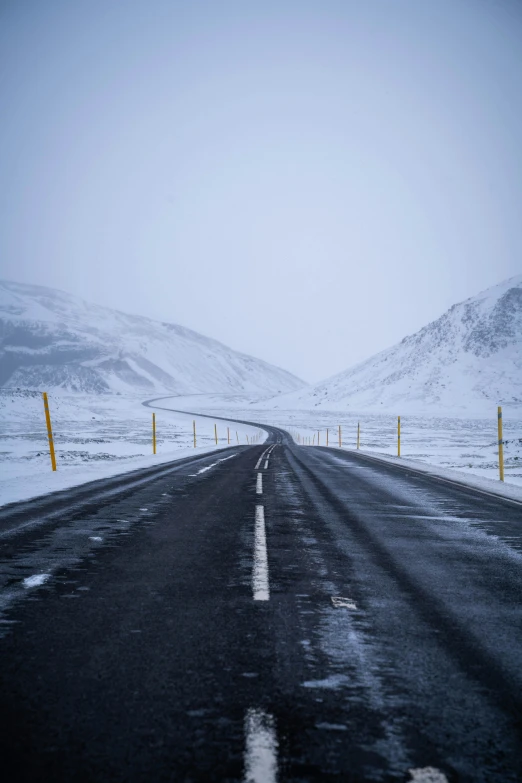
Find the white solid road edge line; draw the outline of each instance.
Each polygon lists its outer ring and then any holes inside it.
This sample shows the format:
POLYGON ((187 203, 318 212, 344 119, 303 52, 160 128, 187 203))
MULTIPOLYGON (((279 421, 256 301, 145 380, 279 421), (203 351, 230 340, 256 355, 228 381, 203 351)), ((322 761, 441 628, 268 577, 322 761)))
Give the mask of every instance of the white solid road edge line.
POLYGON ((274 717, 261 709, 249 708, 245 717, 244 783, 277 783, 277 752, 278 744, 276 736, 274 717))
POLYGON ((262 494, 263 490, 262 485, 262 474, 258 472, 257 477, 256 490, 256 494, 262 494))
POLYGON ((252 579, 253 595, 253 599, 257 601, 269 601, 269 589, 268 566, 266 536, 264 512, 264 507, 257 504, 255 516, 255 531, 254 558, 252 579))

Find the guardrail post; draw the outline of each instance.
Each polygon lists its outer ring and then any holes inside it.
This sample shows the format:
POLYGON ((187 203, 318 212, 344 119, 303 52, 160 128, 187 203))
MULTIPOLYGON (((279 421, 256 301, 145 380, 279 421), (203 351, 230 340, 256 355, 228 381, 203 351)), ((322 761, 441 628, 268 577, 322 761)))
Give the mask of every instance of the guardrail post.
POLYGON ((46 420, 47 430, 50 452, 52 468, 53 472, 57 470, 55 454, 51 421, 48 403, 47 393, 43 392, 43 396, 44 408, 46 420))
POLYGON ((499 466, 499 473, 500 481, 504 481, 504 466, 503 443, 503 436, 502 413, 502 407, 498 405, 498 444, 499 466))

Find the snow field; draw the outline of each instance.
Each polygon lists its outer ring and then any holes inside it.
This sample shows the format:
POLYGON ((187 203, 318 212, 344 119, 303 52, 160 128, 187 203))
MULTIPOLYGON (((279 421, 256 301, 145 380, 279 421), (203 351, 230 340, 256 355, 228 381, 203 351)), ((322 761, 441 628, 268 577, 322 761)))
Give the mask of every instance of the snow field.
MULTIPOLYGON (((401 415, 401 457, 445 468, 454 469, 493 479, 499 478, 497 423, 496 409, 492 409, 492 419, 474 419, 407 416, 401 415)), ((338 446, 338 426, 341 425, 343 447, 355 449, 357 438, 357 422, 361 427, 361 450, 378 454, 397 455, 397 417, 388 415, 350 415, 343 412, 336 415, 330 412, 308 414, 308 421, 296 411, 292 415, 292 429, 298 431, 301 438, 314 436, 317 445, 317 430, 320 430, 322 447, 326 444, 326 428, 329 427, 329 446, 338 446)), ((522 486, 522 420, 511 419, 505 413, 503 429, 505 480, 522 486)))
POLYGON ((127 397, 115 395, 49 394, 49 405, 52 422, 58 471, 52 473, 42 395, 35 391, 0 389, 0 505, 36 496, 101 478, 227 447, 227 423, 230 430, 230 445, 245 444, 255 436, 263 443, 267 434, 258 428, 217 420, 218 444, 214 441, 214 422, 210 419, 151 408, 142 405, 142 397, 127 397), (152 411, 156 413, 157 455, 152 454, 152 411), (196 418, 197 446, 194 450, 192 420, 196 418))
MULTIPOLYGON (((49 401, 54 433, 58 470, 54 474, 51 469, 42 398, 40 392, 1 389, 0 394, 0 505, 89 481, 215 449, 213 420, 196 416, 197 448, 192 447, 192 415, 163 410, 169 406, 227 418, 252 419, 312 438, 320 430, 322 447, 326 442, 326 429, 330 429, 330 445, 337 448, 339 423, 342 429, 343 448, 356 448, 357 421, 361 423, 361 449, 369 453, 393 456, 397 455, 397 416, 326 411, 258 410, 241 397, 224 395, 175 397, 158 400, 156 409, 144 407, 140 396, 50 394, 49 401), (152 410, 157 414, 157 455, 152 454, 152 410)), ((490 418, 447 418, 439 416, 401 416, 401 459, 498 481, 497 410, 493 405, 490 418)), ((505 483, 522 486, 522 421, 504 408, 505 483)), ((230 421, 231 445, 237 445, 236 432, 242 445, 257 434, 262 443, 267 435, 256 427, 238 425, 230 421)), ((227 422, 217 420, 218 448, 226 447, 227 422)))
MULTIPOLYGON (((498 462, 497 407, 492 405, 490 418, 461 418, 436 415, 401 415, 401 457, 446 469, 451 469, 495 480, 499 477, 498 462)), ((183 409, 191 404, 208 413, 221 416, 235 416, 277 426, 303 438, 314 438, 317 446, 317 432, 320 431, 320 446, 326 446, 326 429, 329 428, 329 446, 338 447, 338 426, 341 425, 343 448, 356 449, 357 423, 361 424, 361 449, 365 452, 397 456, 397 416, 387 414, 349 413, 345 411, 261 410, 254 402, 251 407, 240 407, 240 403, 233 399, 229 403, 223 395, 221 406, 217 407, 218 397, 194 397, 172 398, 171 402, 183 409)), ((503 425, 505 481, 522 487, 522 421, 515 408, 512 413, 506 405, 503 411, 503 425)), ((162 405, 170 404, 163 400, 162 405)))

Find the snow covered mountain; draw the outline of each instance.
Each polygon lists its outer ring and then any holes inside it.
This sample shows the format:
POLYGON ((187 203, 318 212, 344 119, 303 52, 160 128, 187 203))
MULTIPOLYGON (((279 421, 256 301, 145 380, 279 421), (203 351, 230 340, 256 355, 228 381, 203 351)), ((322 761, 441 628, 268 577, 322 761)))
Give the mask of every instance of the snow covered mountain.
POLYGON ((413 335, 405 337, 400 343, 323 382, 263 403, 259 407, 285 409, 313 409, 393 412, 406 414, 440 411, 448 414, 489 415, 497 404, 522 406, 522 276, 516 276, 452 307, 442 316, 413 335))
POLYGON ((237 392, 265 397, 298 389, 304 386, 303 382, 289 373, 265 362, 237 352, 216 341, 174 324, 164 323, 87 303, 79 298, 51 288, 0 281, 0 386, 46 389, 59 388, 90 393, 123 392, 190 394, 216 392, 237 392))

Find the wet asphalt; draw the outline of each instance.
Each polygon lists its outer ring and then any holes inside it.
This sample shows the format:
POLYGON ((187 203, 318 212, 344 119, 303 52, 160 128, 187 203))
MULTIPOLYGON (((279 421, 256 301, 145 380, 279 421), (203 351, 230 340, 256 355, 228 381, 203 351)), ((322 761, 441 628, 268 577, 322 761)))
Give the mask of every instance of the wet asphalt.
POLYGON ((295 445, 281 430, 271 429, 269 441, 261 446, 237 447, 110 479, 0 509, 0 756, 9 781, 267 781, 503 781, 522 781, 522 506, 353 452, 295 445), (266 538, 268 600, 254 600, 253 576, 263 565, 255 515, 262 506, 266 538))

